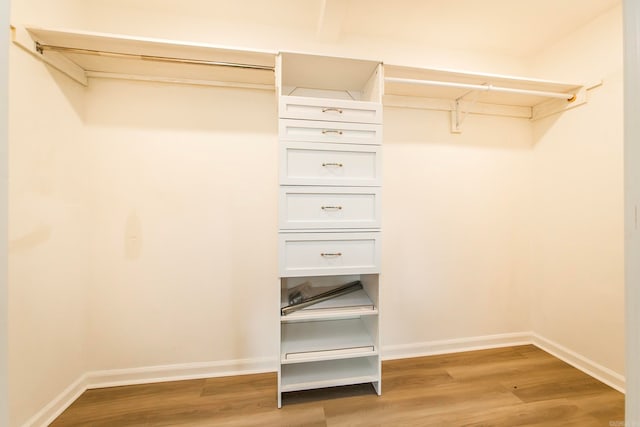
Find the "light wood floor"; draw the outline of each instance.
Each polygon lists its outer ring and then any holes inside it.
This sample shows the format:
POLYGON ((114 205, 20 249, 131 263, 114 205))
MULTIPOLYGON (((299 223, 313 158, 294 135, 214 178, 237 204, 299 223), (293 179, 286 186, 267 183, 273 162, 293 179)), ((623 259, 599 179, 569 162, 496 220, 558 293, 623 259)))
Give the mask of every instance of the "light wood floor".
POLYGON ((520 346, 506 348, 383 362, 383 396, 377 396, 370 384, 285 394, 283 409, 276 408, 276 373, 161 383, 88 390, 55 421, 52 426, 398 426, 604 426, 621 426, 624 418, 624 396, 616 391, 533 346, 520 346))

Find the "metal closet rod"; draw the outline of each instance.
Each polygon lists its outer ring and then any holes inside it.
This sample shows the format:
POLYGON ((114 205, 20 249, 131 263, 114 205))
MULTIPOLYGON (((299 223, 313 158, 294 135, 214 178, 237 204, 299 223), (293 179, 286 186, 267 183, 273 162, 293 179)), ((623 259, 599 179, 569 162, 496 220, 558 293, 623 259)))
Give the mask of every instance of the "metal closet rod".
POLYGON ((427 80, 412 79, 392 77, 385 77, 385 82, 401 83, 434 86, 461 88, 480 91, 489 91, 530 95, 562 99, 572 102, 576 97, 576 95, 572 93, 567 93, 543 91, 513 88, 488 85, 473 84, 427 80))
POLYGON ((231 67, 236 68, 262 70, 274 71, 275 67, 271 66, 230 62, 182 58, 158 56, 101 51, 88 49, 66 47, 43 44, 36 41, 36 50, 42 54, 46 50, 61 52, 74 53, 108 57, 132 59, 144 60, 160 62, 176 63, 202 65, 231 67))

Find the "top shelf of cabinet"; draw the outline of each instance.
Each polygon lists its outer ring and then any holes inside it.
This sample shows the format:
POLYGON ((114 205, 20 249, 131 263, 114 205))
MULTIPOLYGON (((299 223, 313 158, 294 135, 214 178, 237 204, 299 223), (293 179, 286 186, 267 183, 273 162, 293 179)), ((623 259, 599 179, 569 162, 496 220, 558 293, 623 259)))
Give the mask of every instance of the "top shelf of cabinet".
POLYGON ((291 96, 373 102, 380 103, 382 94, 381 63, 374 61, 283 52, 278 57, 278 79, 277 84, 280 96, 291 96))

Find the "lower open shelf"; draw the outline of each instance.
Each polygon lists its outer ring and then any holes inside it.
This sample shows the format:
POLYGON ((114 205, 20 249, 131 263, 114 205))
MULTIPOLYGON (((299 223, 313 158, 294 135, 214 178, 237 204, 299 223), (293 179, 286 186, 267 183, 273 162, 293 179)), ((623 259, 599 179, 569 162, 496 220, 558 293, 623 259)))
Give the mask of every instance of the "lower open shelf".
POLYGON ((290 323, 282 324, 281 363, 285 364, 357 357, 377 355, 376 343, 367 330, 365 323, 361 318, 352 319, 290 323))
POLYGON ((379 358, 375 357, 367 357, 324 361, 299 364, 281 365, 280 392, 287 392, 337 386, 359 384, 371 382, 379 382, 380 375, 379 358))

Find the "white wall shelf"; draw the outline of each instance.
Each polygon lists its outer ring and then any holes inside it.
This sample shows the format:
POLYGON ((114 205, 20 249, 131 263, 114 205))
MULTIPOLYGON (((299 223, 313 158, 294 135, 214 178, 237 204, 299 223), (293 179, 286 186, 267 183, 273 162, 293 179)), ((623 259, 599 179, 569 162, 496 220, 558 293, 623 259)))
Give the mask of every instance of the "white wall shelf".
POLYGON ((87 86, 90 77, 112 78, 237 87, 248 87, 273 90, 274 84, 275 52, 260 51, 223 47, 200 43, 188 43, 179 41, 90 32, 48 29, 33 27, 20 28, 12 26, 12 38, 16 44, 80 83, 87 86))
MULTIPOLYGON (((279 80, 278 93, 282 104, 303 97, 307 104, 329 99, 334 104, 357 110, 362 105, 382 102, 385 106, 451 111, 451 131, 460 132, 467 114, 494 115, 535 120, 582 105, 587 102, 587 91, 602 84, 597 82, 586 85, 497 75, 390 65, 379 66, 379 62, 359 59, 335 58, 296 53, 281 53, 190 42, 81 31, 11 26, 14 43, 83 85, 88 85, 89 78, 109 78, 273 90, 279 80), (277 58, 282 61, 283 76, 275 77, 277 58)), ((338 119, 320 118, 316 120, 355 121, 338 115, 338 119)), ((281 105, 282 117, 288 117, 281 105)), ((305 111, 302 116, 309 119, 309 112, 305 111)))
POLYGON ((498 75, 473 73, 447 70, 427 69, 385 64, 384 104, 388 106, 450 111, 452 116, 452 132, 461 132, 463 121, 467 114, 495 115, 535 120, 582 105, 587 102, 587 90, 599 86, 601 82, 586 85, 498 75))
POLYGON ((541 80, 486 74, 479 74, 445 70, 415 68, 385 64, 385 95, 415 96, 429 98, 449 99, 470 98, 475 86, 483 86, 488 89, 483 96, 483 103, 527 107, 534 106, 554 96, 545 96, 541 93, 559 94, 566 100, 573 97, 582 89, 582 85, 541 80), (426 84, 405 82, 401 80, 412 80, 426 84), (513 89, 513 94, 500 88, 513 89), (490 88, 499 88, 491 91, 490 88))

